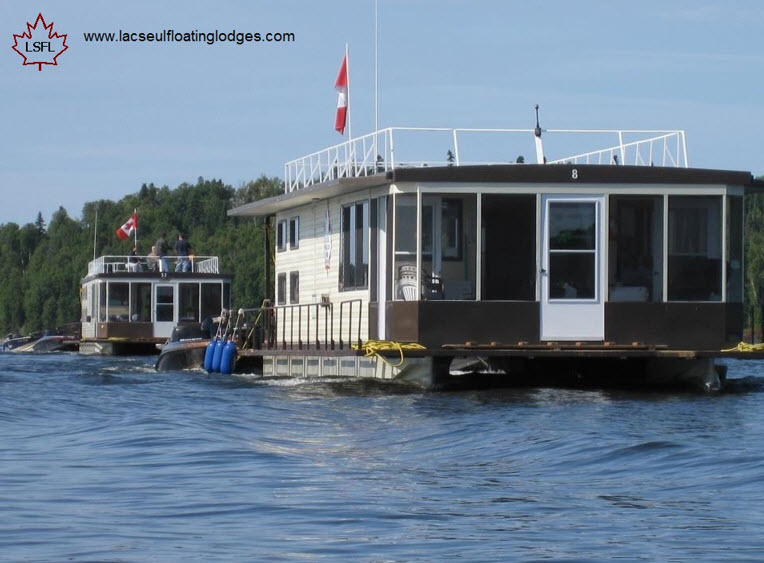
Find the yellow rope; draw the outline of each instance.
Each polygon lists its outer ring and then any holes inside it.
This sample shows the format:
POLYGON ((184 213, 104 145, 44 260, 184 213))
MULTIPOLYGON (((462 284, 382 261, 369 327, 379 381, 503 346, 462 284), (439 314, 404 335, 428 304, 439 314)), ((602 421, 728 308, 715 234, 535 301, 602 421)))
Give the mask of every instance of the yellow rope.
POLYGON ((723 349, 722 352, 753 352, 764 351, 764 343, 752 344, 744 342, 740 342, 736 347, 728 349, 723 349))
POLYGON ((388 365, 392 367, 399 367, 403 365, 404 361, 404 350, 424 350, 425 347, 417 343, 400 343, 392 341, 378 340, 370 340, 360 345, 352 344, 352 348, 358 350, 363 350, 365 354, 364 357, 370 357, 377 356, 388 365), (400 358, 398 364, 393 364, 384 357, 380 352, 392 350, 398 351, 400 358))

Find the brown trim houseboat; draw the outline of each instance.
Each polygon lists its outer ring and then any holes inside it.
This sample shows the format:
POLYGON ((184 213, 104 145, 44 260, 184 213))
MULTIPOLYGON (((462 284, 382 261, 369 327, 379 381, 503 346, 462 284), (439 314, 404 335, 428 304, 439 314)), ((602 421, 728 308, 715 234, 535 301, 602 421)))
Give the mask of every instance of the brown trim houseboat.
POLYGON ((160 272, 160 264, 154 257, 116 256, 103 256, 89 263, 87 276, 81 280, 81 319, 82 335, 80 345, 80 354, 125 355, 158 353, 158 346, 166 341, 176 326, 192 325, 197 326, 205 319, 219 315, 222 308, 229 306, 231 276, 219 273, 217 257, 198 256, 189 258, 190 267, 188 272, 176 272, 171 268, 166 272, 160 272))
POLYGON ((490 370, 520 377, 566 372, 582 377, 675 383, 687 380, 704 388, 717 388, 721 380, 712 360, 743 337, 743 194, 757 184, 748 172, 689 168, 683 131, 546 131, 522 130, 387 129, 287 163, 284 194, 234 208, 229 215, 263 217, 275 227, 275 269, 266 275, 275 303, 265 318, 272 323, 265 337, 240 354, 263 356, 265 375, 343 375, 416 379, 426 385, 438 384, 462 361, 476 361, 490 370), (383 346, 378 355, 363 357, 370 341, 420 344, 423 349, 407 350, 399 367, 395 345, 383 346), (576 143, 611 137, 605 148, 582 153, 576 143), (505 160, 522 150, 536 151, 536 165, 505 160), (471 161, 469 148, 500 155, 487 162, 471 161), (421 138, 439 136, 440 160, 432 158, 432 145, 421 138), (577 156, 555 158, 553 151, 577 156), (411 153, 423 154, 425 158, 409 159, 411 153), (482 146, 476 138, 489 137, 482 146))

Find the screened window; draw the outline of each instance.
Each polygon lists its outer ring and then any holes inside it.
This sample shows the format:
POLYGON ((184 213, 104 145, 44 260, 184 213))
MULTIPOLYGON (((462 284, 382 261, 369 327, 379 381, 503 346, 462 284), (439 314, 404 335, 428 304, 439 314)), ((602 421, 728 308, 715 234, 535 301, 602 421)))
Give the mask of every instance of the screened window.
POLYGON ((721 301, 722 211, 722 196, 669 196, 668 253, 668 299, 682 301, 721 301))
POLYGON ((230 282, 223 282, 223 307, 230 308, 231 304, 231 286, 230 282))
POLYGON ((369 209, 368 200, 342 207, 341 220, 341 234, 340 277, 339 284, 341 290, 361 289, 368 287, 369 237, 369 209))
POLYGON ((443 260, 462 261, 462 239, 463 235, 462 222, 462 200, 454 198, 443 198, 441 205, 441 250, 443 260))
POLYGON ((727 232, 727 298, 727 302, 743 302, 743 296, 743 198, 738 196, 730 196, 727 200, 727 220, 726 224, 727 232))
POLYGON ((98 318, 99 322, 106 322, 107 319, 106 314, 106 288, 107 284, 104 282, 100 282, 98 285, 99 302, 98 300, 99 313, 98 318))
POLYGON ((218 283, 201 283, 201 319, 203 320, 209 317, 214 317, 220 314, 222 306, 221 303, 221 285, 218 283))
POLYGON ((482 300, 535 300, 536 290, 536 195, 496 195, 483 195, 481 200, 482 214, 482 266, 482 300))
POLYGON ((179 286, 179 320, 189 322, 199 322, 199 283, 181 283, 179 286))
POLYGON ((609 212, 609 301, 663 301, 663 196, 610 195, 609 212))
POLYGON ((131 308, 130 319, 134 322, 151 322, 151 283, 131 283, 131 308))
POLYGON ((125 322, 129 321, 129 283, 109 283, 108 292, 108 312, 109 322, 125 322))

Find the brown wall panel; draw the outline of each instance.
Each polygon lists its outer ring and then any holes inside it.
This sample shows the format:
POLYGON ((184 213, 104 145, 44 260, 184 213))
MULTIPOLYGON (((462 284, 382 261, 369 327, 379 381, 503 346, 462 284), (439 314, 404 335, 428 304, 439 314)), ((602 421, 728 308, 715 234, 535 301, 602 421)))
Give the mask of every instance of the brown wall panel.
POLYGON ((398 302, 388 303, 387 320, 391 339, 399 341, 416 341, 428 347, 438 348, 444 344, 463 344, 470 342, 485 344, 493 342, 506 345, 515 345, 520 341, 537 342, 539 334, 539 310, 537 302, 485 302, 463 301, 423 301, 421 302, 398 302))
POLYGON ((727 345, 727 332, 728 308, 733 309, 737 307, 722 303, 631 303, 606 303, 605 314, 606 340, 618 344, 625 344, 636 342, 652 345, 664 345, 671 349, 706 350, 719 350, 727 345))

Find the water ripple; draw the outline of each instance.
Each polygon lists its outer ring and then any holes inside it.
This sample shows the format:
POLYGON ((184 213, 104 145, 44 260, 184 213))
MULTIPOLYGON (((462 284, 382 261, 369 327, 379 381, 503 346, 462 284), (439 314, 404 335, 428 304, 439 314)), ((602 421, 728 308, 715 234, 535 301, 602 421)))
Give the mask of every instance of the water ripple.
POLYGON ((229 561, 314 559, 359 561, 508 560, 606 561, 614 559, 660 561, 764 560, 763 515, 758 507, 764 499, 764 369, 756 362, 730 362, 731 386, 720 394, 550 389, 488 389, 425 393, 395 384, 347 380, 312 381, 290 378, 228 377, 197 372, 155 374, 151 358, 81 358, 75 355, 18 356, 0 354, 0 510, 0 549, 5 560, 135 561, 192 559, 229 561))

